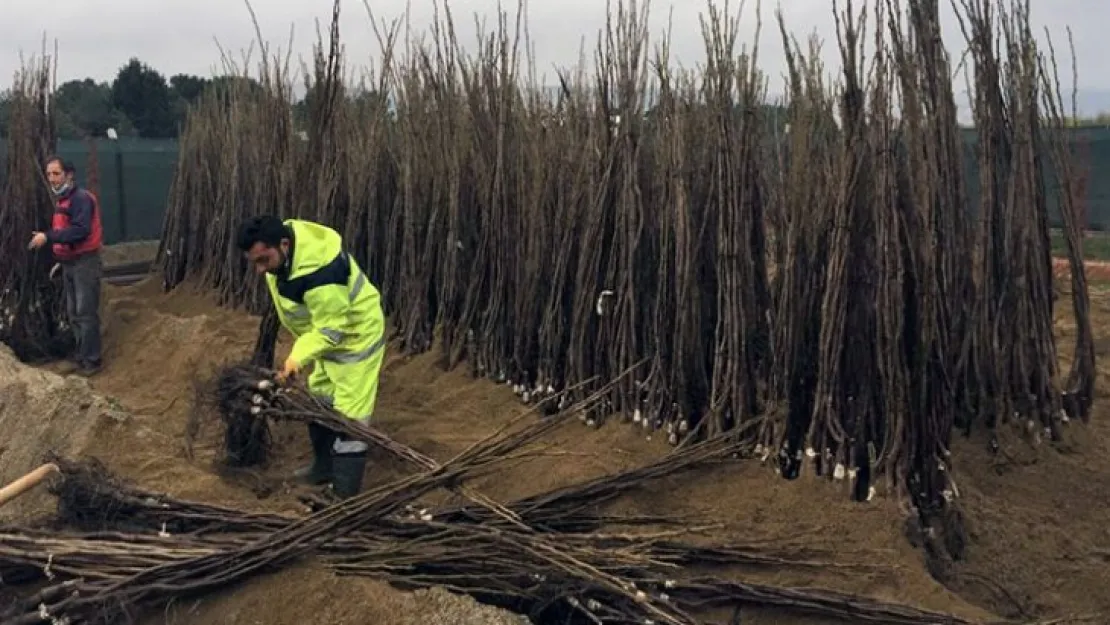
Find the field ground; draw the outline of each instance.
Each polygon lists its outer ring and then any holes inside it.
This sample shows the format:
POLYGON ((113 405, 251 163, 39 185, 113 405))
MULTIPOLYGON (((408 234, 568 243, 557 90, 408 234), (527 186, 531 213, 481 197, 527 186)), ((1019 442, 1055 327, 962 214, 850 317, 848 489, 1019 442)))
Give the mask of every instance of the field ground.
MULTIPOLYGON (((1086 260, 1103 261, 1110 261, 1110 233, 1101 231, 1089 231, 1083 240, 1083 255, 1086 260)), ((1066 243, 1062 232, 1058 230, 1053 230, 1051 236, 1051 248, 1055 256, 1066 257, 1066 243)))
MULTIPOLYGON (((1110 505, 1110 403, 1100 393, 1090 425, 1073 424, 1065 444, 1032 449, 1016 440, 1003 440, 1001 453, 990 455, 983 435, 957 439, 954 451, 955 475, 970 529, 969 558, 946 573, 944 586, 932 578, 921 553, 907 541, 897 503, 881 496, 866 505, 851 502, 845 487, 805 478, 788 483, 755 462, 740 462, 664 481, 614 504, 624 511, 691 516, 726 526, 715 538, 792 545, 830 566, 731 571, 747 580, 836 589, 982 619, 1029 616, 1054 617, 1110 610, 1110 505)), ((258 321, 244 314, 216 307, 206 295, 184 288, 163 295, 155 278, 130 287, 106 287, 103 312, 107 366, 91 387, 131 415, 126 419, 99 419, 81 449, 140 485, 182 497, 255 509, 294 511, 301 508, 285 476, 308 459, 308 444, 300 427, 278 427, 274 466, 248 476, 220 477, 213 464, 220 446, 212 430, 190 459, 183 442, 195 380, 222 364, 250 353, 258 321)), ((443 593, 413 595, 370 580, 338 578, 308 563, 202 599, 177 604, 148 623, 300 624, 501 623, 489 614, 479 616, 473 607, 448 607, 443 593)), ((464 371, 442 372, 433 353, 409 358, 393 352, 387 358, 376 425, 397 440, 441 461, 497 428, 524 410, 508 387, 469 378, 464 371)), ((576 422, 563 427, 549 441, 565 453, 531 461, 475 485, 493 498, 509 499, 637 465, 670 449, 665 441, 614 421, 593 432, 576 422)), ((1110 346, 1110 292, 1094 287, 1092 296, 1099 356, 1104 359, 1110 346)), ((806 625, 826 622, 753 608, 742 613, 744 624, 806 625)), ((1066 364, 1073 327, 1067 298, 1056 307, 1062 359, 1066 364)), ((401 475, 404 468, 379 455, 372 460, 368 483, 378 484, 401 475)), ((1110 369, 1100 366, 1099 388, 1105 388, 1110 369)))
POLYGON ((156 257, 159 245, 158 241, 143 240, 106 246, 102 253, 104 265, 108 267, 123 265, 136 262, 150 261, 156 257))

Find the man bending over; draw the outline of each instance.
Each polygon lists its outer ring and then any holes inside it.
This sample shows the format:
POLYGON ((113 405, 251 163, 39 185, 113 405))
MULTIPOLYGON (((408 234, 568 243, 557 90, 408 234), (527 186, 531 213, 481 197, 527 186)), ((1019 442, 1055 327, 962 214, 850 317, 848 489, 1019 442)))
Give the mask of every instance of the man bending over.
MULTIPOLYGON (((307 381, 309 391, 346 417, 366 425, 374 411, 384 350, 384 319, 379 292, 344 249, 340 234, 325 225, 302 220, 282 220, 275 216, 261 216, 248 219, 238 228, 237 245, 259 274, 263 274, 280 322, 296 340, 279 374, 281 381, 290 379, 311 363, 312 369, 307 381)), ((367 443, 350 439, 312 423, 308 426, 314 457, 311 465, 296 472, 296 476, 313 486, 331 482, 338 497, 350 498, 361 490, 368 449, 367 443)))

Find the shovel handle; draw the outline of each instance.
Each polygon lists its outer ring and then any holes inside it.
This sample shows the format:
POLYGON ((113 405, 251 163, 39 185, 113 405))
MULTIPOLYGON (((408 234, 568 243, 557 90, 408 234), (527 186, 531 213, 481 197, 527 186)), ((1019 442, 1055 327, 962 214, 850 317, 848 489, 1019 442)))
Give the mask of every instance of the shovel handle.
POLYGON ((50 462, 39 467, 0 489, 0 506, 2 506, 29 490, 43 481, 52 474, 60 472, 59 466, 50 462))

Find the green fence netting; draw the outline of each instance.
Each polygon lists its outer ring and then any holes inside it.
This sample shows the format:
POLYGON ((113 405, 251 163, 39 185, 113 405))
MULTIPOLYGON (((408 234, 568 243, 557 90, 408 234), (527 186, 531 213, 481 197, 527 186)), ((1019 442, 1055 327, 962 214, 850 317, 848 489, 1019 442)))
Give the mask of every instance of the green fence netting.
MULTIPOLYGON (((157 239, 160 235, 166 200, 176 164, 178 150, 176 140, 150 140, 125 138, 118 141, 100 139, 95 141, 96 159, 99 172, 97 185, 103 213, 103 224, 107 243, 157 239)), ((57 153, 62 157, 73 162, 78 170, 80 184, 87 185, 88 179, 91 149, 86 142, 72 140, 58 140, 57 153)), ((0 161, 10 157, 5 145, 0 144, 0 161)))
MULTIPOLYGON (((177 144, 175 140, 154 140, 126 138, 117 141, 100 139, 95 142, 99 172, 99 187, 106 239, 110 243, 155 239, 159 238, 166 200, 176 164, 177 144)), ((1102 178, 1099 173, 1110 169, 1110 128, 1075 130, 1073 136, 1089 166, 1087 186, 1087 227, 1096 230, 1110 230, 1110 177, 1102 178)), ((62 139, 58 145, 58 153, 76 164, 82 184, 86 184, 91 150, 86 142, 62 139)), ((978 186, 978 175, 974 157, 974 132, 965 133, 967 166, 966 171, 969 191, 974 194, 978 186)), ((1060 224, 1054 182, 1050 177, 1047 186, 1052 224, 1057 228, 1060 224)), ((0 163, 7 157, 6 146, 0 142, 0 163)))

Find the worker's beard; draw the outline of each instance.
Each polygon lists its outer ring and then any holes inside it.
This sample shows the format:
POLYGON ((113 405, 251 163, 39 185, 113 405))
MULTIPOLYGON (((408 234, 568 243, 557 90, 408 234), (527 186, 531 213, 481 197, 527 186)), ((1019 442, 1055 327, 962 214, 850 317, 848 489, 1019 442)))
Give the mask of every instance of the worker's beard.
POLYGON ((279 263, 277 264, 276 268, 269 270, 269 273, 279 277, 288 275, 288 258, 286 254, 283 250, 279 249, 277 251, 279 259, 279 263))
POLYGON ((64 195, 69 189, 71 185, 70 182, 67 181, 57 186, 52 186, 51 189, 54 195, 59 197, 64 195))

